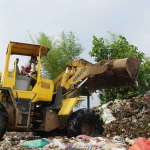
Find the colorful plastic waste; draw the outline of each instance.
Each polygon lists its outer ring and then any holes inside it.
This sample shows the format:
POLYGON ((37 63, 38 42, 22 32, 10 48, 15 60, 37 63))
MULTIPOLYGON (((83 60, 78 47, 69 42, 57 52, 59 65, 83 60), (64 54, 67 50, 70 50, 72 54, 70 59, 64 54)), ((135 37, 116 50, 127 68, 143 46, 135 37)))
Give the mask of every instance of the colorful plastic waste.
POLYGON ((146 94, 144 95, 140 95, 136 97, 130 99, 118 100, 113 101, 103 105, 101 107, 97 107, 93 108, 102 118, 104 123, 103 128, 104 126, 104 131, 103 135, 107 137, 113 137, 116 135, 122 136, 124 138, 128 137, 130 139, 137 138, 141 137, 148 138, 150 137, 150 118, 149 120, 150 112, 150 94, 146 94))
POLYGON ((49 141, 51 140, 44 138, 41 139, 28 141, 25 141, 23 144, 24 147, 29 148, 42 148, 51 142, 49 141))
POLYGON ((134 144, 128 149, 130 150, 150 150, 150 140, 148 140, 144 138, 140 138, 136 140, 135 140, 134 144))

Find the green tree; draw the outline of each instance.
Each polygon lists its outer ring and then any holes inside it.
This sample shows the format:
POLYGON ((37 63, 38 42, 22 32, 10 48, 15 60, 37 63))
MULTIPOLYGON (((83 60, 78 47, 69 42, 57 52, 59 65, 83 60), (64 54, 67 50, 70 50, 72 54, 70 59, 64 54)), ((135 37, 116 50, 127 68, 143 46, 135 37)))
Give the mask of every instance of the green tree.
MULTIPOLYGON (((46 76, 47 76, 51 79, 55 79, 59 74, 65 70, 66 66, 66 64, 79 58, 79 56, 83 51, 84 49, 81 44, 79 40, 75 35, 73 32, 71 32, 67 33, 63 32, 56 38, 48 36, 44 33, 40 32, 38 37, 36 39, 36 43, 41 44, 39 45, 45 46, 50 48, 50 50, 48 53, 47 57, 43 57, 42 60, 42 66, 46 76)), ((34 42, 33 39, 32 42, 34 42)))
POLYGON ((104 89, 101 91, 100 92, 99 97, 101 101, 101 103, 105 103, 109 101, 113 101, 115 99, 122 99, 131 98, 147 92, 150 90, 150 58, 146 57, 144 53, 139 51, 137 47, 133 45, 129 44, 129 43, 124 36, 112 34, 110 32, 110 39, 98 38, 95 36, 93 36, 93 45, 92 49, 89 54, 90 54, 91 57, 94 57, 95 61, 98 62, 102 60, 103 59, 111 59, 131 57, 137 57, 141 59, 142 59, 142 61, 139 72, 138 79, 138 84, 139 84, 138 88, 134 87, 128 87, 115 89, 107 90, 109 89, 104 89))

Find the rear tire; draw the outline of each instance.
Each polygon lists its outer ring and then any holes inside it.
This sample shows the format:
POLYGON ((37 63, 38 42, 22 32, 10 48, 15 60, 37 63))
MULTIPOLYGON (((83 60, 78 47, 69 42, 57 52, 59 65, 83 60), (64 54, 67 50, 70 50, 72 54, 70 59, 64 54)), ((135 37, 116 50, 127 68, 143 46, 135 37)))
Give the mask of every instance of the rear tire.
POLYGON ((7 129, 8 123, 8 114, 4 106, 2 106, 4 105, 0 103, 0 138, 2 138, 5 133, 7 129))
POLYGON ((103 122, 102 120, 101 120, 99 115, 95 113, 95 111, 91 109, 89 109, 83 108, 85 109, 80 109, 72 113, 72 114, 69 120, 68 121, 67 126, 68 136, 70 137, 79 135, 83 134, 89 136, 96 137, 94 136, 102 135, 104 131, 103 126, 102 128, 103 122))

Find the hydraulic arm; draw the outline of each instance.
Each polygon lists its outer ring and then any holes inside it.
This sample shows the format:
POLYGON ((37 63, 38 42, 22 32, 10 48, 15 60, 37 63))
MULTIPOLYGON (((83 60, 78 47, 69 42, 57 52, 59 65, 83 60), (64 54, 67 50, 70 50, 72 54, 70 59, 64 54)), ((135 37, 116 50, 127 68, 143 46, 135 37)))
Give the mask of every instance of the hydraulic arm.
POLYGON ((93 64, 83 59, 78 60, 70 63, 67 65, 66 70, 57 77, 54 82, 54 85, 56 89, 59 87, 63 87, 68 90, 68 89, 77 84, 77 87, 81 86, 79 85, 84 85, 89 92, 93 92, 93 91, 107 88, 115 88, 125 86, 137 86, 137 80, 138 72, 141 61, 139 58, 135 58, 132 57, 128 58, 121 59, 107 60, 103 60, 97 63, 93 64))

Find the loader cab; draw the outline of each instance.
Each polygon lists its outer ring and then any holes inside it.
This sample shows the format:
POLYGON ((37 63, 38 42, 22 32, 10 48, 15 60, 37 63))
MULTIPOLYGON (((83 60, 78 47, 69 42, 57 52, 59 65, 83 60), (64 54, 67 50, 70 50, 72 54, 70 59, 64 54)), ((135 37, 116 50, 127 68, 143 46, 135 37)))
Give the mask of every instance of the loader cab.
POLYGON ((16 99, 20 98, 21 99, 28 99, 32 101, 32 102, 43 101, 51 101, 52 99, 53 92, 54 88, 53 81, 49 79, 41 77, 41 58, 47 54, 49 50, 49 48, 43 46, 31 44, 22 43, 14 42, 10 42, 7 49, 4 70, 2 78, 1 87, 1 89, 5 89, 11 91, 16 99), (39 59, 38 60, 37 64, 33 64, 32 68, 33 70, 31 71, 37 71, 36 79, 36 83, 34 87, 30 88, 32 78, 28 76, 21 74, 21 65, 22 65, 32 57, 30 56, 35 56, 39 59), (14 57, 13 58, 13 59, 10 58, 14 57))
POLYGON ((41 61, 41 57, 46 55, 49 50, 48 48, 43 47, 39 45, 26 44, 22 43, 14 42, 10 42, 7 49, 6 56, 5 66, 4 70, 4 74, 3 79, 2 86, 9 87, 14 90, 28 90, 31 80, 31 78, 21 74, 21 68, 20 64, 26 61, 28 61, 29 57, 33 56, 37 56, 38 57, 38 61, 37 65, 34 64, 33 68, 35 68, 31 71, 37 71, 37 82, 39 80, 40 80, 41 61), (13 63, 11 60, 11 57, 16 58, 13 63), (19 60, 18 56, 22 57, 19 60), (36 65, 38 69, 39 70, 36 70, 36 65), (12 66, 11 67, 11 68, 8 67, 12 66), (13 69, 12 67, 13 65, 13 69))

